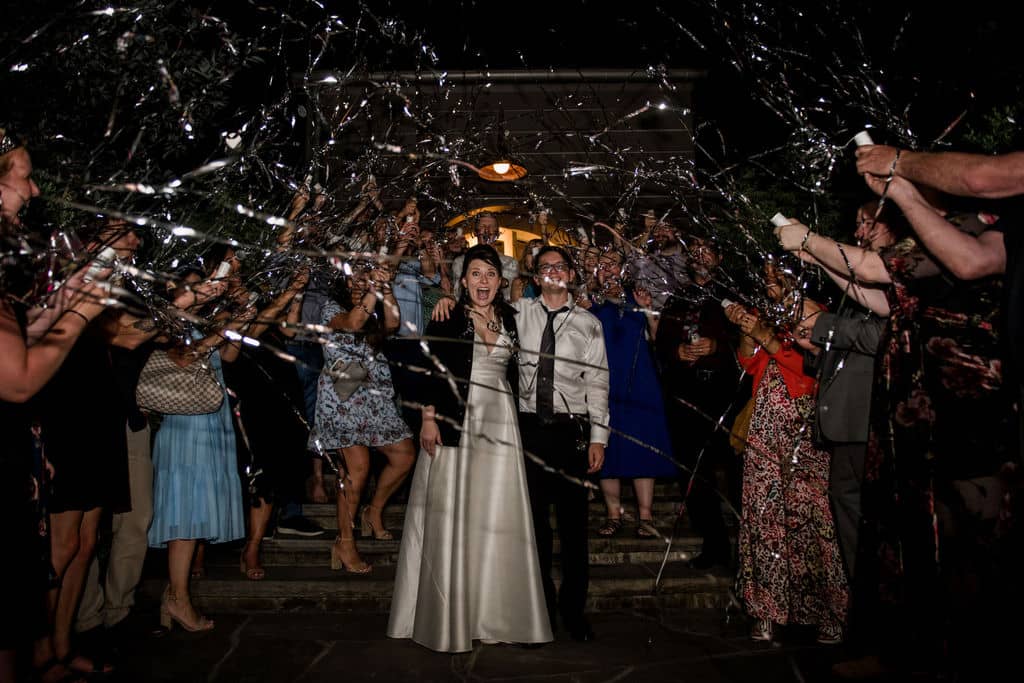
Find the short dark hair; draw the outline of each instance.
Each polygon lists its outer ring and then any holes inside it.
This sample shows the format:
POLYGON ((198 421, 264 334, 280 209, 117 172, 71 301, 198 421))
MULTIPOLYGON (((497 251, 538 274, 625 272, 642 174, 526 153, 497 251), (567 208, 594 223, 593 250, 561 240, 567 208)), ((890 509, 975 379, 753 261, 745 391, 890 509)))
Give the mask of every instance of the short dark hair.
POLYGON ((539 267, 539 264, 541 257, 548 253, 558 253, 564 260, 571 271, 575 268, 573 259, 565 249, 561 247, 553 245, 544 245, 538 252, 535 258, 535 268, 539 267))

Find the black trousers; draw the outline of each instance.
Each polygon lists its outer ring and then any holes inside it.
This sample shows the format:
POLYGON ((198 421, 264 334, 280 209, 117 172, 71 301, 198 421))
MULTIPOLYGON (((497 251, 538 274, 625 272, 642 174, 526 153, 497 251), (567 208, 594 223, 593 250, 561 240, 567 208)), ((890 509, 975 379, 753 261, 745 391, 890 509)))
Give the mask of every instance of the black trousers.
POLYGON ((393 386, 401 403, 400 408, 403 419, 412 431, 414 443, 418 443, 418 437, 421 425, 421 410, 405 404, 408 402, 423 399, 417 391, 422 382, 422 376, 410 368, 422 365, 423 361, 418 338, 391 337, 385 344, 384 353, 389 362, 393 386))
MULTIPOLYGON (((527 455, 526 470, 537 549, 547 605, 552 625, 556 625, 556 613, 561 615, 563 625, 570 630, 584 626, 584 612, 589 582, 588 513, 589 508, 588 489, 544 468, 527 455), (556 591, 552 577, 553 535, 550 523, 550 511, 553 504, 561 547, 562 581, 560 591, 556 591)), ((587 478, 590 425, 585 419, 562 419, 543 425, 535 414, 520 412, 519 421, 524 450, 556 470, 580 479, 587 478)))
MULTIPOLYGON (((703 538, 702 552, 718 557, 729 557, 731 549, 717 484, 717 469, 724 466, 731 494, 734 483, 739 483, 735 471, 737 458, 729 443, 727 434, 715 428, 714 424, 677 400, 673 395, 666 398, 666 410, 675 457, 687 470, 681 470, 679 481, 681 492, 685 499, 686 508, 693 530, 703 538), (694 469, 692 488, 687 492, 694 469)), ((729 395, 721 396, 710 385, 702 396, 695 392, 685 398, 716 419, 729 405, 729 395)), ((726 425, 731 423, 727 417, 726 425)))

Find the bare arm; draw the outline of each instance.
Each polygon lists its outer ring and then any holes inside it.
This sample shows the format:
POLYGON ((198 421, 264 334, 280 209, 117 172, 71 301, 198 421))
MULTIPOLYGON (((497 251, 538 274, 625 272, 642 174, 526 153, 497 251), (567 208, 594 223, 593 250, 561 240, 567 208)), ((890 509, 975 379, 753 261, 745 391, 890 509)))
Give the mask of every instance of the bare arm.
POLYGON ((267 330, 271 323, 277 323, 286 306, 290 305, 296 295, 304 289, 308 281, 308 270, 302 269, 295 277, 286 289, 273 300, 270 305, 258 314, 259 322, 255 323, 248 331, 248 335, 254 338, 258 338, 267 330))
POLYGON ((25 402, 41 389, 54 375, 87 325, 86 319, 100 311, 83 312, 82 308, 72 308, 86 318, 66 311, 32 347, 27 347, 13 312, 6 303, 0 303, 0 373, 0 399, 17 403, 25 402))
POLYGON ((295 337, 297 332, 297 325, 301 323, 302 300, 301 296, 296 295, 290 302, 285 322, 288 324, 282 328, 281 333, 286 338, 291 339, 295 337))
MULTIPOLYGON (((948 221, 933 207, 928 203, 913 184, 905 179, 895 177, 889 185, 888 195, 897 203, 922 244, 932 256, 960 280, 972 280, 1004 272, 1006 265, 1006 256, 1004 240, 1001 233, 989 231, 977 236, 962 231, 948 221)), ((865 179, 870 189, 879 194, 884 191, 885 180, 866 174, 865 179)))
POLYGON ((773 331, 762 323, 757 313, 749 310, 739 304, 732 304, 725 311, 727 319, 737 325, 741 331, 739 346, 739 353, 744 357, 752 357, 755 353, 758 346, 763 347, 768 353, 775 354, 781 346, 773 331))
POLYGON ((587 408, 591 424, 590 443, 606 445, 610 437, 609 422, 609 374, 605 341, 601 325, 595 321, 594 332, 588 340, 583 359, 586 364, 584 372, 584 382, 587 388, 586 394, 587 408))
POLYGON ((648 289, 638 287, 634 292, 634 298, 637 304, 642 310, 646 317, 647 323, 647 328, 650 341, 656 339, 660 318, 657 312, 652 309, 653 303, 653 298, 648 289))
POLYGON ((857 302, 877 315, 884 318, 889 317, 891 311, 889 306, 888 299, 884 290, 876 287, 864 286, 850 280, 848 271, 837 272, 824 264, 807 252, 802 252, 799 257, 805 262, 821 266, 826 273, 841 290, 847 294, 857 302))
POLYGON ((0 399, 15 402, 24 402, 36 393, 50 380, 67 356, 77 339, 90 322, 104 310, 108 292, 99 278, 91 283, 84 283, 85 269, 81 269, 67 280, 59 292, 56 304, 63 312, 50 328, 30 347, 26 346, 14 310, 0 299, 0 399))
MULTIPOLYGON (((131 350, 160 334, 160 330, 152 320, 134 315, 125 311, 116 317, 110 320, 107 327, 108 341, 112 345, 131 350)), ((187 288, 172 301, 173 307, 184 310, 200 305, 221 294, 226 288, 226 282, 222 280, 208 280, 187 288)))
POLYGON ((513 302, 517 301, 522 298, 525 286, 521 278, 517 278, 510 284, 510 301, 513 302))
MULTIPOLYGON (((923 184, 954 195, 996 199, 1024 194, 1024 151, 996 156, 950 152, 932 153, 901 150, 895 169, 896 175, 916 183, 923 184)), ((883 178, 888 176, 897 152, 896 148, 880 145, 858 147, 857 154, 857 172, 883 178)))
POLYGON ((831 239, 810 231, 808 227, 798 222, 775 228, 775 233, 782 247, 788 251, 797 253, 804 252, 810 253, 821 265, 841 273, 852 273, 859 282, 889 284, 891 280, 879 253, 851 245, 842 245, 831 239))
MULTIPOLYGON (((297 229, 297 221, 309 202, 310 196, 308 190, 300 188, 293 197, 287 217, 290 222, 279 234, 277 238, 277 251, 287 251, 293 242, 297 229)), ((326 196, 318 193, 314 201, 314 210, 318 210, 325 204, 326 196)))
POLYGON ((372 314, 377 301, 376 294, 372 292, 367 292, 358 303, 349 310, 341 313, 335 316, 328 322, 328 326, 336 330, 350 332, 356 332, 362 329, 372 314))
POLYGON ((398 330, 401 324, 401 316, 399 307, 392 291, 389 289, 383 294, 384 324, 385 331, 389 334, 393 333, 398 330))

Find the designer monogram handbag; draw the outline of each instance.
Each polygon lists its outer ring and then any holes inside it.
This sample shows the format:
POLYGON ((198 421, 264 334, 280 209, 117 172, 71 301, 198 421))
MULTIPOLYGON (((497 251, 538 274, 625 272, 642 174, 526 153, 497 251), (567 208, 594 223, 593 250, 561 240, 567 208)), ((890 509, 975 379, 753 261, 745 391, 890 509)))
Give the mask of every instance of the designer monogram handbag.
POLYGON ((356 361, 345 361, 339 359, 329 368, 328 373, 333 379, 333 387, 340 401, 346 402, 365 381, 369 375, 368 370, 363 363, 356 361))
POLYGON ((197 360, 184 367, 180 366, 163 350, 153 350, 142 371, 136 390, 136 399, 140 408, 161 414, 189 415, 208 414, 218 410, 224 399, 224 391, 213 370, 205 361, 197 360))

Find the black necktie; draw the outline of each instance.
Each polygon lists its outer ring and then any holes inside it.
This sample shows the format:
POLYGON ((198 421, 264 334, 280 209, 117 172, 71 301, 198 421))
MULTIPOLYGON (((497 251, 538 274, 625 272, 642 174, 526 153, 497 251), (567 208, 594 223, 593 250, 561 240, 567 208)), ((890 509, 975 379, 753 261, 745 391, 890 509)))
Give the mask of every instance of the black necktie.
POLYGON ((547 322, 542 335, 540 347, 540 355, 538 367, 536 408, 538 417, 543 421, 550 421, 554 416, 554 365, 555 341, 554 320, 558 314, 568 311, 568 307, 563 307, 554 311, 547 311, 547 322))

